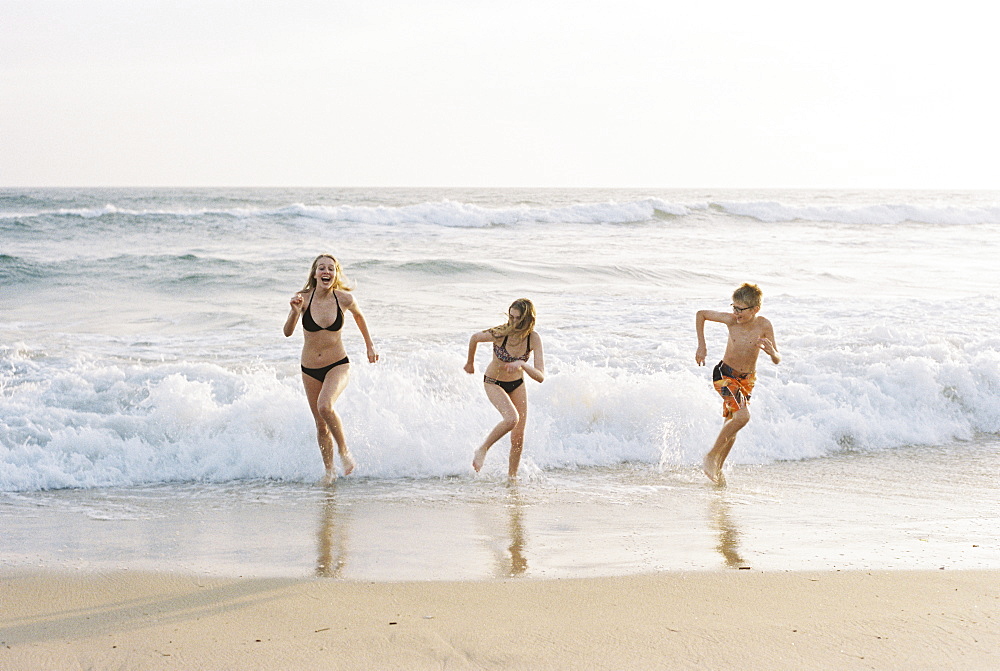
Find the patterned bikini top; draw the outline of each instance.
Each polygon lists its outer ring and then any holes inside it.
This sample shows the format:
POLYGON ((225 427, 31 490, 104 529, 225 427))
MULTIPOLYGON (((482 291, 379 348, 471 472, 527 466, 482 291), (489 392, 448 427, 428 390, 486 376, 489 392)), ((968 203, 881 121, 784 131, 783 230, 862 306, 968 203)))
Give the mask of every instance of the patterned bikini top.
POLYGON ((508 337, 506 335, 500 345, 494 344, 494 354, 497 359, 505 363, 510 363, 519 360, 527 362, 531 350, 530 337, 530 332, 526 339, 527 348, 524 354, 520 356, 514 356, 509 353, 506 348, 508 337))

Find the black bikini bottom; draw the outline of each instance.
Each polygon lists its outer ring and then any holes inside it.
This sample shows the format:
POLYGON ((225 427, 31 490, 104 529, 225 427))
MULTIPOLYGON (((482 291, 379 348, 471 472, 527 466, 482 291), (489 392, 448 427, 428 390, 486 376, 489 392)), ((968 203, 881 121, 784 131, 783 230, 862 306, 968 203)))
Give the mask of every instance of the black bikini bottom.
POLYGON ((301 366, 301 372, 321 382, 323 382, 328 373, 335 367, 349 363, 349 359, 346 355, 344 358, 327 366, 319 368, 308 368, 301 366))
POLYGON ((509 395, 515 390, 523 384, 523 378, 509 381, 502 381, 484 375, 484 382, 496 385, 500 387, 509 395))

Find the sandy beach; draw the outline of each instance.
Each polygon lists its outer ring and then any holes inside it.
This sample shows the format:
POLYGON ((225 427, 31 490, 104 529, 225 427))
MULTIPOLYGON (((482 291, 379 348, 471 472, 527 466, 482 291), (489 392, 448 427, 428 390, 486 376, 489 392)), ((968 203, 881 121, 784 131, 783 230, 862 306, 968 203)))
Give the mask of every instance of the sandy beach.
POLYGON ((697 571, 590 579, 454 582, 359 583, 317 579, 232 579, 128 571, 79 575, 41 570, 7 572, 0 591, 0 669, 566 669, 697 669, 988 669, 1000 667, 1000 571, 763 572, 751 571, 697 571))
POLYGON ((732 469, 730 488, 717 490, 692 474, 631 467, 550 473, 516 487, 489 478, 433 481, 344 480, 334 488, 263 482, 17 493, 0 497, 0 669, 970 669, 1000 669, 1000 543, 996 535, 995 448, 987 441, 955 457, 944 447, 732 469))

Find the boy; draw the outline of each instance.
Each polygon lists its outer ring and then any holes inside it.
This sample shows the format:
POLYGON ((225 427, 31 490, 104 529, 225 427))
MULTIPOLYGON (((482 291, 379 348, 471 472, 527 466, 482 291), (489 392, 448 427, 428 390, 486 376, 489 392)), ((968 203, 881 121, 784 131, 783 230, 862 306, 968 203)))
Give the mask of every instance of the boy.
POLYGON ((775 365, 781 361, 776 345, 772 325, 767 319, 758 315, 761 304, 762 293, 757 285, 745 283, 732 294, 732 313, 703 310, 696 312, 696 328, 698 346, 695 357, 698 366, 704 365, 707 352, 704 333, 705 320, 723 323, 728 326, 729 334, 725 355, 713 371, 714 386, 723 399, 723 414, 725 421, 712 449, 704 458, 703 471, 714 484, 725 485, 722 468, 738 433, 750 420, 748 405, 755 380, 756 361, 761 350, 768 354, 775 365))

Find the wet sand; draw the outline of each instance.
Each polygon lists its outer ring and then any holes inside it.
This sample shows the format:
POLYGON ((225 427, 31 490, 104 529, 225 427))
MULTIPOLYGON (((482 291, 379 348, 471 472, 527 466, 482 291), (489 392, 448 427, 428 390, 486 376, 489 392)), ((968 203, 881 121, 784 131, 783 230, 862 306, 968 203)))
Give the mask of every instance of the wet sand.
POLYGON ((663 469, 641 466, 548 472, 515 485, 489 477, 383 481, 343 477, 332 489, 303 483, 239 482, 0 494, 0 569, 39 568, 85 573, 136 570, 222 577, 291 578, 325 577, 359 581, 534 579, 584 578, 690 570, 820 571, 843 570, 1000 570, 1000 499, 996 494, 996 473, 1000 465, 1000 443, 994 440, 974 446, 923 448, 729 469, 727 489, 713 488, 697 468, 663 469))

